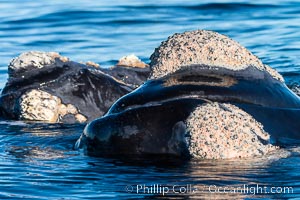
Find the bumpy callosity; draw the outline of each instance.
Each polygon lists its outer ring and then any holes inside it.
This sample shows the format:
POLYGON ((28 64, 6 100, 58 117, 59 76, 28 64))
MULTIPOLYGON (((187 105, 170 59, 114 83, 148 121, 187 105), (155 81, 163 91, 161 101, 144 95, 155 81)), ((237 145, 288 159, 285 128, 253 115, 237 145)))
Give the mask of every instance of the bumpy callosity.
POLYGON ((190 137, 188 141, 189 145, 189 151, 192 156, 198 158, 213 159, 243 157, 252 157, 266 154, 276 149, 277 148, 269 143, 270 135, 264 131, 263 126, 247 113, 234 105, 222 103, 209 103, 197 107, 186 120, 187 127, 190 137))
POLYGON ((13 75, 15 73, 19 71, 23 72, 26 71, 34 69, 40 69, 45 67, 51 65, 55 64, 57 62, 56 58, 63 62, 66 62, 70 60, 66 57, 64 57, 55 52, 46 52, 34 51, 30 51, 28 52, 22 53, 21 55, 13 59, 10 63, 8 67, 9 73, 13 75))
POLYGON ((127 56, 123 56, 123 57, 119 59, 118 63, 115 65, 119 66, 134 67, 144 68, 149 66, 148 65, 141 61, 138 57, 133 54, 131 54, 127 56))
POLYGON ((275 78, 283 82, 282 76, 277 72, 268 66, 263 64, 260 60, 245 48, 235 41, 221 34, 215 32, 203 30, 197 30, 195 31, 186 32, 179 34, 175 34, 162 43, 154 52, 150 57, 151 61, 150 65, 151 71, 150 79, 159 78, 176 71, 182 69, 186 66, 193 64, 202 64, 212 66, 216 66, 236 71, 237 70, 242 70, 250 66, 253 66, 260 70, 267 71, 275 78))
POLYGON ((86 117, 78 112, 77 108, 73 105, 69 104, 67 105, 63 104, 60 98, 56 96, 50 94, 44 91, 34 89, 28 92, 21 96, 19 100, 20 119, 25 120, 29 120, 49 122, 59 122, 60 118, 61 118, 68 114, 73 115, 77 122, 82 123, 87 121, 86 117))

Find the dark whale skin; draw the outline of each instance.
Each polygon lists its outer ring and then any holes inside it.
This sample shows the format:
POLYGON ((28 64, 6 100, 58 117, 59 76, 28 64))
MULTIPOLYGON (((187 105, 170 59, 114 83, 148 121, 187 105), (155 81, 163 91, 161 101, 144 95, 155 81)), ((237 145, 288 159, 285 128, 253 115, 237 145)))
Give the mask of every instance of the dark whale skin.
MULTIPOLYGON (((60 98, 64 104, 72 104, 90 121, 105 114, 109 108, 117 99, 133 90, 136 86, 132 85, 139 85, 142 79, 150 73, 146 69, 135 72, 135 68, 130 69, 122 67, 118 67, 114 68, 113 73, 108 69, 97 68, 71 61, 63 62, 58 59, 57 58, 55 64, 44 66, 40 69, 32 69, 29 65, 25 70, 21 69, 17 71, 9 70, 9 78, 5 86, 2 91, 0 98, 0 118, 19 120, 19 98, 25 93, 33 89, 38 89, 47 92, 60 98), (129 79, 126 79, 129 83, 122 82, 105 72, 109 72, 113 74, 124 73, 125 76, 127 71, 131 75, 129 79), (139 77, 136 83, 134 80, 135 77, 139 77)), ((65 123, 65 118, 62 118, 60 122, 65 123)))
POLYGON ((269 107, 286 108, 300 108, 300 98, 295 94, 283 83, 275 79, 266 72, 258 70, 250 66, 244 70, 236 71, 228 70, 223 68, 213 67, 202 65, 192 65, 189 69, 182 70, 159 79, 151 80, 146 82, 134 91, 120 98, 117 102, 113 104, 108 113, 115 113, 126 109, 133 106, 146 104, 150 102, 162 101, 166 99, 177 98, 191 96, 219 102, 244 103, 269 107), (166 84, 170 79, 175 80, 176 84, 166 86, 166 84), (225 85, 228 82, 229 84, 225 85))
POLYGON ((149 80, 132 92, 124 96, 114 103, 104 117, 95 120, 86 126, 85 132, 78 141, 78 145, 85 148, 90 155, 121 155, 126 154, 130 155, 134 154, 138 155, 147 154, 172 154, 178 156, 187 155, 187 145, 182 142, 189 135, 186 135, 184 122, 192 111, 198 106, 204 103, 211 102, 229 103, 237 106, 253 116, 258 121, 262 123, 266 131, 270 134, 272 143, 281 146, 288 145, 287 141, 292 140, 296 143, 300 141, 300 124, 296 122, 300 116, 300 98, 287 88, 285 84, 273 78, 269 73, 258 70, 250 66, 244 70, 236 71, 202 65, 192 65, 188 69, 176 72, 159 79, 149 80), (136 127, 136 130, 132 130, 135 134, 126 133, 123 129, 127 125, 136 127), (168 143, 178 143, 180 147, 175 151, 168 149, 168 143), (171 137, 177 132, 178 137, 171 137), (130 135, 129 139, 126 135, 130 135), (152 138, 160 138, 156 140, 152 138))
POLYGON ((89 123, 77 144, 78 148, 85 146, 87 154, 95 156, 99 155, 103 156, 118 155, 155 155, 160 154, 187 157, 189 156, 187 149, 185 130, 186 128, 182 120, 186 119, 190 113, 199 105, 205 102, 205 101, 198 99, 177 99, 158 104, 149 105, 126 110, 117 114, 111 114, 95 120, 89 123))

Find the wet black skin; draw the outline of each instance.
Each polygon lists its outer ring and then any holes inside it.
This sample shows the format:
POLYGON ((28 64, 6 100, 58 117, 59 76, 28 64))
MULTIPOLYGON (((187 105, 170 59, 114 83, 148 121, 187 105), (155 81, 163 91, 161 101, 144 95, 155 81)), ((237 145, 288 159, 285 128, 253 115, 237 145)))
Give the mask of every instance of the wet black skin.
MULTIPOLYGON (((122 96, 132 91, 135 87, 120 81, 102 71, 108 71, 101 68, 90 67, 82 64, 70 61, 64 62, 57 60, 55 65, 49 65, 39 69, 33 69, 29 66, 24 70, 15 71, 9 70, 9 78, 2 92, 0 99, 0 116, 5 119, 13 119, 18 120, 19 114, 19 98, 25 93, 33 89, 39 89, 61 98, 64 104, 72 104, 90 121, 103 115, 115 101, 122 96)), ((136 75, 141 79, 150 72, 145 71, 144 74, 139 71, 136 75)), ((67 116, 61 122, 75 123, 74 118, 70 120, 67 116)), ((122 70, 123 74, 127 72, 121 67, 120 67, 114 71, 122 70)), ((129 73, 133 76, 135 68, 132 68, 129 73)), ((135 84, 139 84, 140 80, 135 84)), ((129 80, 133 83, 133 80, 129 80)))
POLYGON ((159 104, 148 106, 144 106, 137 108, 129 109, 120 113, 108 115, 93 121, 86 126, 83 134, 77 144, 77 147, 85 147, 89 155, 97 156, 98 155, 104 156, 119 155, 155 155, 159 154, 164 155, 169 155, 187 157, 189 156, 186 142, 188 137, 184 121, 197 106, 206 102, 199 99, 178 99, 159 104))
POLYGON ((151 102, 159 102, 167 99, 193 96, 197 98, 203 98, 211 101, 237 103, 241 103, 257 105, 265 107, 288 108, 300 108, 300 98, 295 94, 283 83, 275 79, 265 72, 249 67, 245 70, 237 71, 233 71, 222 68, 193 65, 190 68, 174 73, 162 78, 148 81, 132 92, 119 99, 110 109, 108 113, 116 113, 131 107, 142 105, 151 102), (233 84, 226 86, 219 85, 223 82, 230 82, 233 84), (171 85, 166 84, 171 80, 175 83, 171 85))
POLYGON ((213 102, 227 103, 234 104, 253 116, 257 121, 262 123, 265 129, 271 136, 271 142, 274 144, 284 146, 291 144, 300 144, 300 123, 298 123, 300 115, 300 98, 287 88, 285 84, 275 79, 265 72, 249 67, 245 70, 237 71, 228 70, 215 67, 199 66, 194 65, 185 70, 179 71, 162 78, 148 81, 134 91, 120 98, 110 109, 105 116, 94 121, 87 125, 85 132, 79 140, 78 144, 86 149, 88 153, 92 155, 121 154, 134 154, 138 155, 147 154, 171 154, 179 156, 186 155, 187 150, 187 146, 183 145, 175 151, 166 151, 167 144, 176 143, 171 136, 175 131, 179 135, 177 143, 181 143, 181 139, 189 136, 185 129, 184 122, 195 107, 204 103, 213 102), (129 133, 124 132, 124 127, 129 125, 136 127, 135 133, 126 138, 129 133), (156 140, 153 138, 160 138, 156 140))

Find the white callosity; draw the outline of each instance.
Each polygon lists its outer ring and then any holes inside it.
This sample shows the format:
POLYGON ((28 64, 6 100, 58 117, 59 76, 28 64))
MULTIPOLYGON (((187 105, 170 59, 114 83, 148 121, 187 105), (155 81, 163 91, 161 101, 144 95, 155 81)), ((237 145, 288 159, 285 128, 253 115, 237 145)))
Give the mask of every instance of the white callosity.
POLYGON ((31 91, 22 95, 20 99, 19 98, 20 114, 20 119, 25 120, 36 120, 40 121, 57 122, 59 117, 58 109, 61 103, 61 100, 57 97, 50 94, 46 92, 38 90, 31 90, 31 91))
POLYGON ((200 30, 186 32, 179 34, 175 34, 162 43, 154 52, 150 57, 151 61, 150 65, 151 71, 150 79, 159 78, 193 64, 200 64, 225 68, 234 71, 246 69, 247 67, 252 66, 262 71, 266 71, 277 80, 283 81, 282 76, 275 70, 268 66, 263 64, 259 58, 254 55, 244 47, 237 42, 221 34, 212 31, 200 30))
POLYGON ((99 64, 92 61, 87 61, 85 64, 85 65, 97 68, 100 68, 100 65, 99 64))
POLYGON ((207 159, 217 159, 240 158, 258 156, 260 156, 268 153, 278 148, 269 143, 270 135, 264 131, 262 124, 258 122, 250 115, 234 105, 223 103, 207 103, 196 108, 190 115, 186 121, 188 135, 190 136, 188 139, 189 152, 193 157, 207 159))
POLYGON ((41 90, 34 89, 22 95, 19 101, 19 112, 20 110, 19 118, 23 120, 29 120, 49 122, 53 123, 55 122, 59 122, 60 118, 68 114, 74 115, 75 119, 79 122, 84 122, 87 120, 86 117, 79 113, 77 109, 74 105, 68 104, 67 105, 63 104, 60 98, 49 93, 41 90))
POLYGON ((123 57, 119 59, 118 64, 117 62, 116 66, 120 66, 135 67, 143 68, 148 67, 148 65, 140 60, 138 57, 133 54, 131 54, 127 56, 123 56, 123 57))
POLYGON ((9 65, 8 68, 11 70, 16 71, 22 69, 26 69, 29 67, 28 66, 39 69, 44 67, 48 65, 54 64, 56 62, 56 58, 57 58, 63 62, 67 62, 69 59, 66 57, 64 57, 55 52, 46 52, 34 51, 31 51, 23 53, 21 55, 13 59, 12 60, 9 65))

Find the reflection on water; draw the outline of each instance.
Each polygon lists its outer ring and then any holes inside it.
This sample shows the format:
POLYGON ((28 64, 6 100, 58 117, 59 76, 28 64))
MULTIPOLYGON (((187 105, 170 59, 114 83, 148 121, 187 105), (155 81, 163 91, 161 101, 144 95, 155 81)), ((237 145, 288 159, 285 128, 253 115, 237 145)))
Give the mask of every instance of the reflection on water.
POLYGON ((0 138, 1 143, 0 158, 0 184, 6 187, 0 189, 0 197, 23 197, 28 199, 37 197, 42 198, 46 195, 50 198, 93 199, 117 198, 121 199, 136 198, 162 199, 191 199, 195 198, 210 199, 222 199, 269 198, 280 198, 300 196, 299 166, 300 156, 299 146, 288 149, 275 151, 269 156, 249 159, 215 160, 194 160, 186 161, 180 159, 155 157, 149 158, 97 158, 85 156, 82 152, 74 151, 72 147, 83 129, 83 125, 39 124, 31 124, 11 122, 3 122, 0 127, 4 131, 0 138), (257 187, 266 188, 268 192, 272 187, 292 187, 293 194, 263 194, 257 187), (162 197, 163 189, 169 188, 162 197))

